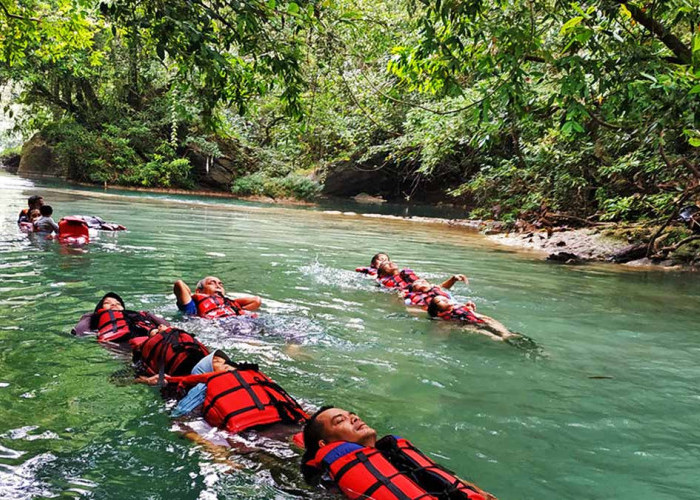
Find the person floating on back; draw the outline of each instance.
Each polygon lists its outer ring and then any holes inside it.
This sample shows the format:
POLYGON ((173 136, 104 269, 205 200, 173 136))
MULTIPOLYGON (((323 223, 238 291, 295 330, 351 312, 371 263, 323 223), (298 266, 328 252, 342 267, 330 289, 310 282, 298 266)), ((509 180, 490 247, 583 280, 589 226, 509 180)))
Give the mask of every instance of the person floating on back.
MULTIPOLYGON (((245 363, 234 363, 223 351, 217 350, 204 358, 192 368, 192 375, 181 377, 166 377, 167 381, 183 387, 192 387, 178 403, 173 413, 173 417, 179 417, 199 412, 209 425, 235 433, 254 428, 266 427, 275 424, 299 424, 307 419, 308 415, 294 399, 281 387, 259 370, 258 365, 245 363)), ((297 427, 290 429, 289 435, 299 430, 297 427)))
POLYGON ((419 307, 426 310, 430 302, 435 296, 443 296, 449 299, 453 299, 451 295, 447 290, 451 289, 455 283, 460 282, 468 283, 467 277, 461 274, 456 274, 449 278, 440 285, 434 285, 423 279, 418 279, 401 292, 403 298, 406 305, 410 307, 419 307))
POLYGON ((349 500, 495 500, 494 496, 473 484, 459 478, 451 472, 434 462, 404 438, 389 435, 378 440, 376 431, 363 422, 356 414, 336 407, 328 406, 322 408, 309 419, 304 428, 303 434, 305 451, 301 466, 304 479, 311 485, 336 486, 349 500))
POLYGON ((377 280, 380 285, 386 288, 400 290, 404 290, 415 281, 419 278, 412 270, 408 269, 399 270, 398 266, 392 261, 387 260, 381 263, 379 266, 377 274, 377 280))
POLYGON ((436 296, 429 302, 427 311, 430 317, 451 321, 456 321, 474 328, 479 332, 490 337, 494 340, 502 341, 514 338, 520 338, 521 335, 510 332, 502 323, 488 316, 476 313, 476 308, 473 302, 468 302, 463 305, 456 304, 448 298, 443 296, 436 296))
POLYGON ((166 320, 149 312, 126 310, 124 300, 117 294, 113 292, 109 292, 102 297, 95 307, 94 311, 83 315, 76 326, 72 329, 71 334, 82 337, 91 331, 97 332, 97 341, 104 342, 125 343, 136 337, 146 337, 159 330, 170 326, 166 320))
POLYGON ((230 299, 225 296, 225 289, 220 279, 212 276, 208 276, 198 282, 194 294, 184 281, 179 280, 174 283, 173 290, 177 300, 178 309, 186 314, 193 315, 208 319, 226 318, 245 315, 247 311, 255 311, 261 306, 261 299, 257 296, 244 296, 234 299, 230 299))
POLYGON ((49 205, 43 205, 39 208, 41 216, 34 222, 34 231, 36 232, 48 234, 54 233, 54 231, 57 235, 59 231, 59 227, 52 217, 53 211, 52 207, 49 205))
POLYGON ((359 267, 355 269, 355 271, 374 277, 377 275, 377 270, 379 265, 384 262, 390 260, 388 255, 384 253, 377 253, 371 258, 370 266, 366 267, 359 267))

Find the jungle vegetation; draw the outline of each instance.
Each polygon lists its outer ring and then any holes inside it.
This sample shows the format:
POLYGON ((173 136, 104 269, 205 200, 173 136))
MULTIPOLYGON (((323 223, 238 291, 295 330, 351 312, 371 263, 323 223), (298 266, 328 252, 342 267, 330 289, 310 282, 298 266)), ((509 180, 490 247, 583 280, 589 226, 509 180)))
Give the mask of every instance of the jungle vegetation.
POLYGON ((0 0, 0 83, 10 86, 24 110, 16 124, 27 138, 38 130, 53 145, 67 176, 82 181, 150 186, 194 186, 190 150, 209 159, 234 150, 244 161, 231 187, 233 192, 314 197, 325 172, 340 162, 369 162, 396 173, 398 199, 417 199, 426 183, 441 186, 444 196, 468 207, 472 216, 512 219, 525 213, 557 212, 588 221, 662 219, 700 192, 700 0, 591 0, 584 2, 549 0, 251 0, 109 0, 0 0))

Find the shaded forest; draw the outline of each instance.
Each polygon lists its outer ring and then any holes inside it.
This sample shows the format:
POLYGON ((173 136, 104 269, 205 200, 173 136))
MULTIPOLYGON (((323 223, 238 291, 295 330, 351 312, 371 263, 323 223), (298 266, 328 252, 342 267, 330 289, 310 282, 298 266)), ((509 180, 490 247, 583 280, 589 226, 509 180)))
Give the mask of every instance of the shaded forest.
POLYGON ((155 187, 214 187, 244 194, 312 199, 323 192, 347 196, 362 192, 397 201, 447 201, 466 207, 470 216, 506 220, 557 213, 587 221, 663 220, 700 193, 700 0, 640 2, 597 0, 582 3, 534 0, 482 1, 425 0, 373 1, 358 0, 286 1, 173 0, 168 1, 0 0, 0 83, 12 89, 13 101, 23 104, 15 126, 22 136, 50 147, 58 173, 77 181, 155 187))

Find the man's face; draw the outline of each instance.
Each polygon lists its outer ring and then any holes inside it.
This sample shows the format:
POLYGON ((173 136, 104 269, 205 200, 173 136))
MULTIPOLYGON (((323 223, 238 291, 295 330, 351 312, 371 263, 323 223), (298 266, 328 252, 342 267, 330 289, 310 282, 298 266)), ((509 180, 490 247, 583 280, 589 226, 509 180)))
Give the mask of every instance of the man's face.
POLYGON ((372 266, 376 268, 380 266, 383 262, 388 261, 389 259, 388 255, 384 254, 377 254, 372 263, 372 266))
POLYGON ((324 438, 320 444, 321 446, 338 441, 345 441, 360 444, 366 446, 374 446, 376 441, 376 431, 363 422, 356 414, 337 408, 332 408, 323 412, 317 417, 317 421, 323 426, 324 432, 323 431, 324 438))
POLYGON ((438 296, 433 299, 433 301, 436 305, 439 312, 443 312, 447 311, 450 307, 450 302, 448 298, 442 296, 438 296))
POLYGON ((217 372, 228 371, 233 371, 235 368, 227 363, 226 359, 215 355, 212 359, 213 372, 217 372))
POLYGON ((122 311, 125 309, 122 305, 117 299, 112 297, 109 297, 104 300, 102 304, 102 308, 108 310, 122 311))
POLYGON ((431 287, 430 283, 427 280, 423 279, 419 279, 415 281, 414 281, 412 285, 412 290, 416 292, 427 292, 431 287))
POLYGON ((380 269, 383 274, 386 275, 390 276, 396 274, 398 271, 398 266, 394 263, 390 261, 386 261, 380 265, 380 269))
POLYGON ((203 282, 200 292, 206 295, 212 296, 215 295, 224 295, 225 291, 222 282, 218 278, 214 277, 206 277, 203 282))

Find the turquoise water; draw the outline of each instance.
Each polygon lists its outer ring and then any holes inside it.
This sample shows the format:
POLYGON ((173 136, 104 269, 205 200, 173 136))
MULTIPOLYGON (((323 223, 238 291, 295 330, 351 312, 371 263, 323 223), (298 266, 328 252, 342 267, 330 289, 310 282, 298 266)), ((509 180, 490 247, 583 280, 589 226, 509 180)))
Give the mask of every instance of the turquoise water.
POLYGON ((205 343, 224 348, 236 359, 254 361, 305 405, 335 404, 353 409, 381 433, 403 434, 443 464, 503 499, 696 499, 700 488, 700 429, 698 425, 700 329, 697 325, 700 283, 694 274, 634 271, 608 266, 556 267, 529 256, 495 248, 479 236, 456 228, 193 197, 120 194, 115 196, 53 184, 48 187, 0 173, 0 498, 260 499, 293 497, 279 487, 296 467, 296 457, 280 458, 273 466, 231 456, 244 467, 231 472, 208 452, 175 432, 159 394, 149 387, 122 384, 112 375, 127 366, 124 359, 100 347, 91 338, 73 339, 69 329, 108 290, 118 291, 131 307, 151 310, 198 334, 205 343), (516 349, 407 312, 400 302, 350 270, 380 250, 435 281, 459 271, 471 277, 470 289, 456 284, 457 295, 475 300, 480 311, 533 338, 541 348, 536 352, 516 349), (265 299, 260 318, 223 331, 199 320, 185 321, 176 310, 170 286, 179 277, 192 284, 205 274, 219 275, 230 292, 253 292, 265 299), (41 192, 59 216, 89 212, 127 225, 129 232, 98 235, 85 251, 69 250, 54 244, 37 245, 16 230, 16 215, 32 193, 41 192))

